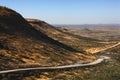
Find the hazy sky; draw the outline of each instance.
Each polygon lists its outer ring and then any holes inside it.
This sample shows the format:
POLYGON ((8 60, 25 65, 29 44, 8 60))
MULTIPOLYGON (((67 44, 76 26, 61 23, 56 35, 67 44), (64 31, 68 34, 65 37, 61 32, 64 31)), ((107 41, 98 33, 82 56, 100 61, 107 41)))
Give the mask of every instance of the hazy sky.
POLYGON ((99 24, 104 23, 102 24, 115 23, 120 23, 120 0, 0 0, 0 4, 1 6, 5 6, 13 9, 22 14, 22 16, 29 18, 35 18, 40 19, 52 24, 99 24))

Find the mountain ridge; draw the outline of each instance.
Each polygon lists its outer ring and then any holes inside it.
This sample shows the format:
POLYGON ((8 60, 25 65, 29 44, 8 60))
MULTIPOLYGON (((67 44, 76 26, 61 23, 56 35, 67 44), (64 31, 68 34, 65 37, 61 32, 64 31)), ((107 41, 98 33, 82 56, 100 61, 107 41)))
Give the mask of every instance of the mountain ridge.
POLYGON ((92 60, 95 58, 90 58, 90 57, 80 53, 82 53, 82 52, 60 42, 52 38, 40 31, 33 27, 18 13, 8 8, 3 7, 2 9, 0 6, 0 13, 1 11, 0 20, 0 58, 1 56, 0 63, 0 70, 12 68, 16 68, 21 67, 21 65, 21 64, 25 66, 22 66, 23 67, 39 64, 38 66, 53 66, 66 64, 70 64, 75 62, 77 61, 92 60), (7 11, 11 11, 9 12, 7 14, 7 11), (5 12, 5 13, 3 16, 2 14, 5 12), (14 66, 17 65, 19 66, 14 66), (11 12, 13 13, 10 13, 11 12), (8 15, 9 14, 11 15, 8 15))

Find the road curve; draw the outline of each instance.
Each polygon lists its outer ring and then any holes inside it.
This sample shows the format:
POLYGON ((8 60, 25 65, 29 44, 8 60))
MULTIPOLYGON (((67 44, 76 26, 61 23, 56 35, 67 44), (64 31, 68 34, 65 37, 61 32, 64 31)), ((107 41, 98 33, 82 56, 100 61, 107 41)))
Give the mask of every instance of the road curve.
POLYGON ((93 54, 104 51, 106 50, 117 46, 120 45, 120 42, 119 42, 116 44, 111 46, 100 50, 93 52, 91 53, 93 54))
POLYGON ((29 68, 24 68, 18 69, 8 70, 0 71, 0 74, 11 73, 15 72, 26 71, 39 70, 51 70, 64 69, 70 68, 81 67, 92 66, 100 63, 106 59, 107 59, 106 56, 103 56, 98 59, 90 63, 84 64, 78 64, 66 65, 62 66, 50 67, 43 67, 29 68))
MULTIPOLYGON (((18 69, 8 70, 0 71, 0 74, 10 73, 23 71, 27 71, 40 70, 52 70, 63 69, 72 68, 79 67, 83 67, 92 66, 100 63, 106 59, 110 59, 110 57, 105 56, 101 56, 100 58, 90 63, 82 64, 74 64, 61 66, 49 67, 42 67, 28 68, 24 68, 18 69)), ((120 45, 120 42, 110 47, 100 50, 96 52, 95 53, 107 50, 108 49, 115 47, 119 45, 120 45)))

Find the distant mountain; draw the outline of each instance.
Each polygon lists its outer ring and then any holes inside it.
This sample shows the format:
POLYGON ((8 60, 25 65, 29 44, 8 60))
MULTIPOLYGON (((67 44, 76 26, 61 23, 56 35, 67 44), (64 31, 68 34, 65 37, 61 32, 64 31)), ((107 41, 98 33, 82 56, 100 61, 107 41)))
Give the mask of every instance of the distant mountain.
POLYGON ((110 27, 114 27, 112 26, 116 27, 120 27, 120 24, 75 24, 77 25, 73 24, 53 24, 54 26, 59 27, 107 27, 105 26, 110 27))

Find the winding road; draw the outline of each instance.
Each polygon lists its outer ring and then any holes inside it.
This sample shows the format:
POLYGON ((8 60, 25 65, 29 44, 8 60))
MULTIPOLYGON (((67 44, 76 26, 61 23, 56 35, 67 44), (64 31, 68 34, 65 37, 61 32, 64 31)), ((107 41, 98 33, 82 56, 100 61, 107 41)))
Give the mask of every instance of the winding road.
MULTIPOLYGON (((77 64, 79 63, 74 64, 61 66, 49 67, 42 67, 28 68, 24 68, 18 69, 8 70, 0 71, 0 74, 10 73, 23 71, 27 71, 40 70, 52 70, 63 69, 72 68, 79 67, 83 67, 92 66, 98 64, 107 59, 110 59, 110 57, 104 56, 100 56, 100 58, 90 63, 82 64, 77 64)), ((120 43, 120 42, 110 47, 97 51, 96 53, 99 52, 112 48, 119 45, 120 43)))
POLYGON ((92 53, 92 54, 104 51, 106 50, 117 46, 120 45, 120 42, 118 42, 118 43, 109 47, 96 51, 92 53))
POLYGON ((109 59, 109 57, 103 56, 102 57, 90 63, 84 64, 78 64, 66 65, 62 66, 50 67, 43 67, 29 68, 16 69, 10 70, 0 71, 0 74, 9 73, 22 71, 26 71, 39 70, 49 70, 62 69, 72 68, 77 67, 82 67, 95 65, 101 63, 103 61, 105 60, 103 59, 109 59))

